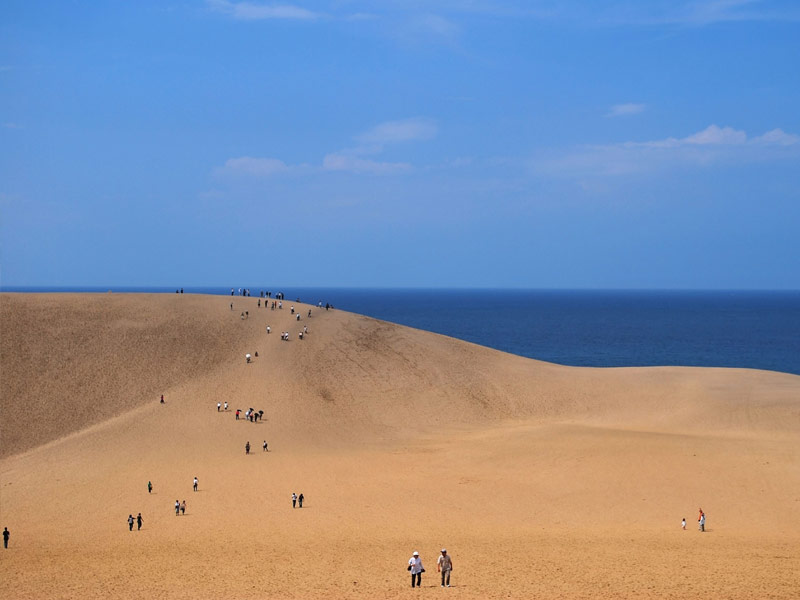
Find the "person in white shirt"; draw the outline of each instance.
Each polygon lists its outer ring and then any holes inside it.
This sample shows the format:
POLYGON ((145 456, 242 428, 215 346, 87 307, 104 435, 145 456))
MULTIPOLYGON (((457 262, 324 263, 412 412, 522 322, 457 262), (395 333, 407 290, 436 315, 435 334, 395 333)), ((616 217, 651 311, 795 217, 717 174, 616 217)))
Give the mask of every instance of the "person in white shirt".
POLYGON ((447 554, 447 550, 443 548, 440 555, 437 560, 437 571, 440 571, 442 579, 441 583, 441 587, 450 587, 450 573, 453 567, 451 557, 447 554))
POLYGON ((424 571, 421 559, 418 552, 416 550, 409 560, 408 565, 409 563, 408 569, 411 573, 411 587, 421 587, 421 575, 424 571))

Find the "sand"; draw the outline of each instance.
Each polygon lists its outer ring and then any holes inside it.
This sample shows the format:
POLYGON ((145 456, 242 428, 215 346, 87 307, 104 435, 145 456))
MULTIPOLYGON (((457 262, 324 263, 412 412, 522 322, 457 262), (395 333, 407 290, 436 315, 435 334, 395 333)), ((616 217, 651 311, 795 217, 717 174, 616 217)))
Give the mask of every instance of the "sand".
POLYGON ((256 308, 257 299, 186 295, 65 294, 2 294, 0 488, 0 526, 11 530, 10 547, 0 553, 0 573, 7 598, 398 598, 426 596, 467 598, 798 598, 800 585, 800 376, 752 370, 681 368, 591 369, 565 367, 521 358, 460 341, 339 311, 326 311, 286 300, 282 312, 256 308), (444 545, 454 559, 451 589, 440 589, 435 560, 444 545), (406 564, 413 550, 420 551, 426 569, 421 590, 411 590, 406 564), (215 405, 226 400, 234 408, 264 410, 263 422, 235 421, 233 411, 218 413, 215 405), (143 530, 128 532, 127 517, 142 512, 143 530), (707 511, 706 533, 697 532, 697 508, 707 511), (292 510, 291 492, 305 493, 305 507, 292 510), (187 501, 186 515, 174 516, 175 499, 187 501), (288 310, 293 303, 303 317, 298 323, 288 310), (296 333, 306 324, 310 334, 301 342, 296 333), (292 332, 289 343, 279 340, 283 329, 292 332), (244 356, 259 353, 248 366, 244 356))

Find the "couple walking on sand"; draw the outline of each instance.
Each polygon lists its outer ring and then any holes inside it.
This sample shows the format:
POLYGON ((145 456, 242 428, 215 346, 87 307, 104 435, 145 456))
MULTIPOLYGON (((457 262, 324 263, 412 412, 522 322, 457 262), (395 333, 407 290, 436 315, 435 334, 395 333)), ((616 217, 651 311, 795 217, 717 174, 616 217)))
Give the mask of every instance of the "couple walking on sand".
POLYGON ((131 513, 128 518, 129 531, 132 531, 134 522, 136 522, 137 526, 137 531, 141 529, 143 523, 143 519, 141 513, 138 513, 137 518, 136 516, 135 520, 131 513))
MULTIPOLYGON (((452 558, 447 553, 446 549, 442 547, 441 554, 437 560, 437 572, 441 572, 441 587, 450 587, 450 575, 453 568, 452 558)), ((408 561, 408 570, 411 574, 411 584, 412 588, 417 587, 421 587, 421 576, 425 571, 419 554, 416 550, 408 561)))

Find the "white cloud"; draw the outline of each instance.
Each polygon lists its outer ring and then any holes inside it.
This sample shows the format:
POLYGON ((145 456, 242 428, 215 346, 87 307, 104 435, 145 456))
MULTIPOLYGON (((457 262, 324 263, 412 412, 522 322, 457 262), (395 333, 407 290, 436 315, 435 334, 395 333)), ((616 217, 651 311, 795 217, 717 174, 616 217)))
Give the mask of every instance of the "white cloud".
POLYGON ((645 110, 645 104, 628 103, 614 105, 612 106, 606 116, 609 117, 615 117, 624 116, 641 113, 645 110))
POLYGON ((402 120, 384 122, 357 136, 356 140, 362 144, 379 146, 381 148, 388 144, 420 140, 432 139, 437 133, 438 129, 434 120, 423 118, 410 118, 402 120))
POLYGON ((703 130, 682 138, 670 137, 663 139, 639 142, 634 141, 605 145, 585 146, 552 158, 552 150, 547 156, 532 162, 533 171, 543 175, 570 176, 608 176, 628 174, 681 165, 702 166, 719 163, 753 162, 785 157, 787 149, 800 150, 800 136, 789 134, 779 129, 772 130, 760 136, 749 138, 745 132, 734 128, 711 125, 703 130))
POLYGON ((721 145, 733 145, 744 144, 747 140, 747 136, 744 131, 736 130, 728 126, 721 128, 713 124, 701 131, 686 137, 681 142, 687 144, 706 145, 710 144, 721 145))
POLYGON ((245 20, 282 19, 309 20, 320 18, 320 14, 298 6, 283 4, 266 4, 250 2, 232 2, 228 0, 207 0, 207 5, 214 10, 227 14, 236 19, 245 20))
POLYGON ((324 167, 327 170, 350 171, 355 173, 390 174, 411 170, 412 166, 408 163, 382 162, 365 159, 364 156, 380 154, 388 145, 427 140, 435 137, 438 132, 438 128, 435 121, 426 118, 417 117, 400 120, 388 121, 379 124, 367 131, 356 136, 355 140, 360 144, 356 147, 343 149, 325 156, 324 167))
POLYGON ((769 144, 781 146, 790 146, 800 143, 800 136, 787 133, 778 128, 776 128, 760 136, 753 138, 752 143, 759 144, 769 144))
POLYGON ((216 171, 221 175, 244 175, 260 177, 264 177, 282 173, 289 171, 289 166, 281 160, 273 158, 240 157, 228 159, 223 166, 216 171))
POLYGON ((394 174, 411 170, 412 166, 408 163, 386 162, 381 162, 338 153, 332 153, 325 156, 323 160, 323 169, 327 171, 345 171, 360 174, 366 174, 381 175, 394 174))
POLYGON ((671 137, 659 140, 640 142, 625 142, 619 145, 620 147, 631 148, 675 148, 683 146, 703 146, 714 145, 719 146, 744 144, 747 140, 747 136, 744 131, 736 130, 728 126, 721 128, 713 123, 707 128, 696 133, 682 138, 671 137))
POLYGON ((587 22, 602 26, 659 26, 702 27, 718 23, 739 22, 774 21, 797 22, 800 18, 800 13, 795 6, 780 1, 760 0, 651 0, 647 2, 619 2, 606 5, 574 4, 570 10, 561 5, 561 11, 554 16, 587 22))
POLYGON ((438 15, 429 14, 419 16, 414 22, 420 31, 427 32, 446 39, 451 40, 459 34, 460 30, 459 26, 447 19, 438 15))
POLYGON ((402 120, 383 122, 354 138, 361 144, 355 148, 345 149, 326 154, 319 167, 306 164, 298 165, 290 165, 277 158, 240 157, 228 159, 223 166, 215 170, 216 176, 232 176, 269 177, 285 173, 312 172, 350 172, 356 174, 385 175, 396 174, 410 171, 414 169, 410 163, 381 161, 365 157, 380 154, 387 145, 430 139, 437 134, 437 126, 433 120, 422 118, 410 118, 402 120))

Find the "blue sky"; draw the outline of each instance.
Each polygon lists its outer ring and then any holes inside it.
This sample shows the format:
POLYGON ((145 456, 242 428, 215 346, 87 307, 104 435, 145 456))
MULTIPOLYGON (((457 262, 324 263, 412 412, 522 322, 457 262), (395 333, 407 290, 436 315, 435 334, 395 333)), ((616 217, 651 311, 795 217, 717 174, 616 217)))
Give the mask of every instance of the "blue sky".
POLYGON ((795 1, 747 0, 640 1, 340 0, 276 3, 233 1, 42 2, 7 0, 0 9, 0 201, 2 228, 0 281, 4 286, 137 285, 235 285, 593 288, 800 288, 800 5, 795 1))

